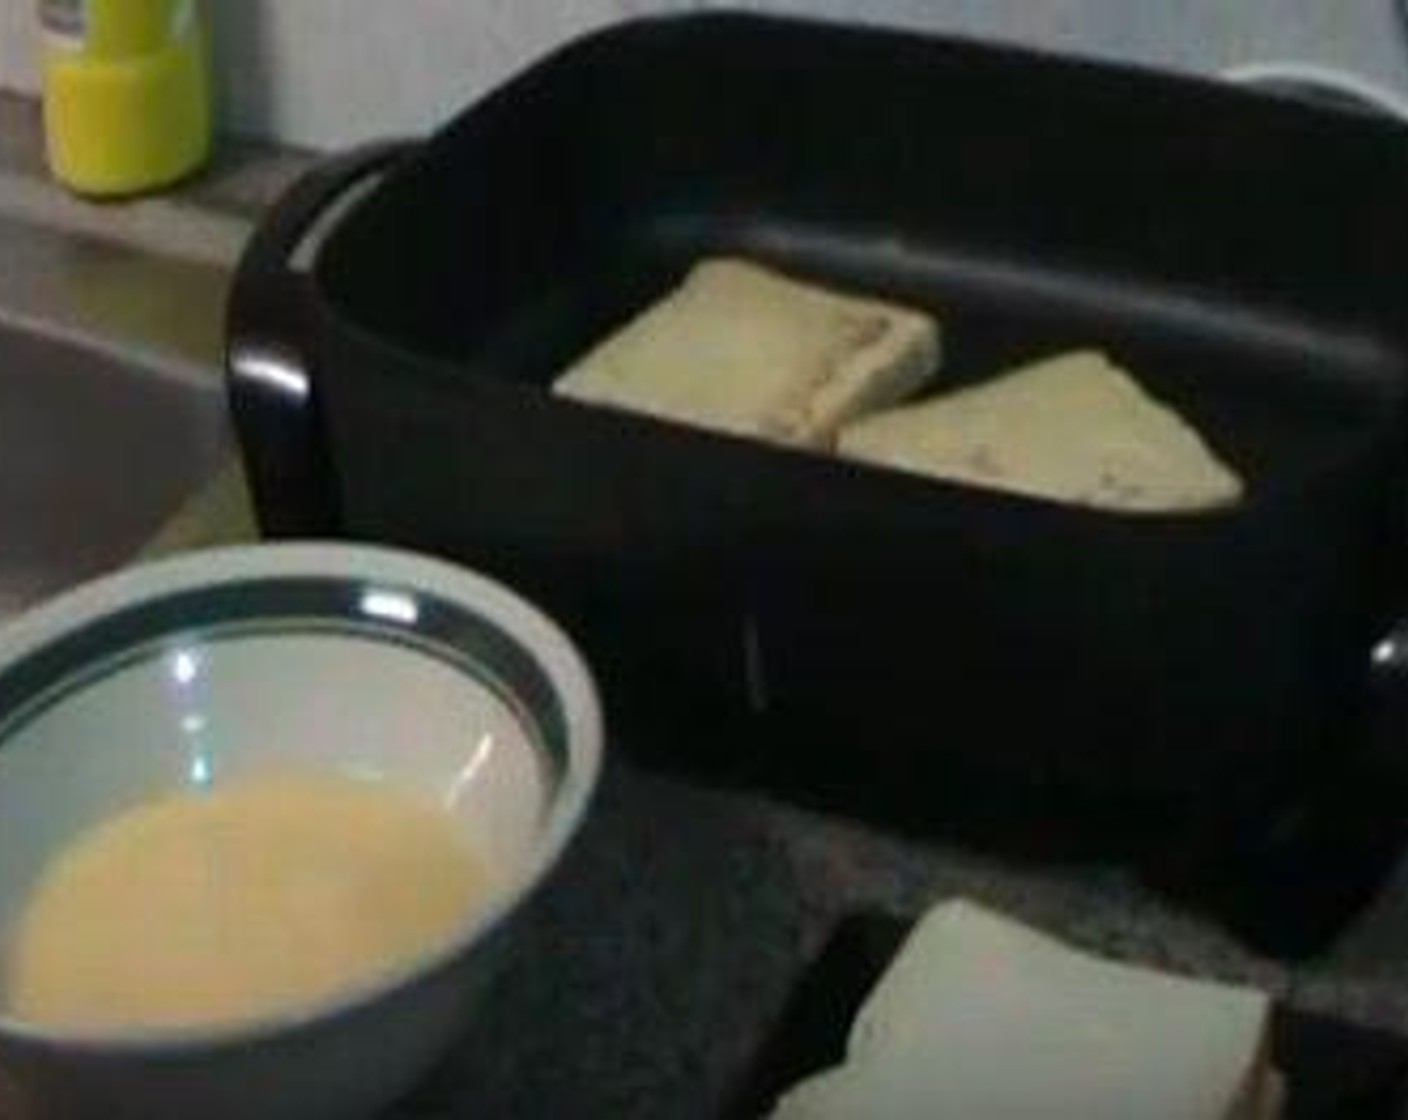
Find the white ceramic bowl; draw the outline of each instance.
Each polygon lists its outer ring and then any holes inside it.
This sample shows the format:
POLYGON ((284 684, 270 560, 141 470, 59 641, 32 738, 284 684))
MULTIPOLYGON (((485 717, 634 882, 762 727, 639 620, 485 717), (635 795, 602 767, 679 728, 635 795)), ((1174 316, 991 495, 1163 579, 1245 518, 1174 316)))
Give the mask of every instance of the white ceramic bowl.
POLYGON ((278 767, 372 777, 443 802, 494 876, 489 906, 467 917, 447 951, 298 1014, 224 1030, 75 1035, 6 1017, 0 1001, 0 1115, 23 1108, 38 1118, 331 1120, 373 1114, 409 1088, 460 1029, 512 926, 504 922, 549 871, 582 819, 601 764, 601 718, 591 677, 569 641, 553 623, 507 589, 461 569, 408 554, 357 546, 307 544, 217 550, 136 568, 82 587, 0 629, 0 934, 12 925, 47 859, 86 827, 154 796, 278 767))

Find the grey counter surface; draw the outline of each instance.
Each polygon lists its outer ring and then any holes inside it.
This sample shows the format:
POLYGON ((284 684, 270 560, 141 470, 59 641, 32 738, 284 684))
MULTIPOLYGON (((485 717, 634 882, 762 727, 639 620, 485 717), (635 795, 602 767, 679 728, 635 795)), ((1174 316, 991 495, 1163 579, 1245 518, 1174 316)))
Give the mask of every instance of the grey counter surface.
POLYGON ((439 1072, 394 1119, 441 1117, 708 1120, 723 1116, 791 993, 843 916, 872 910, 915 915, 942 897, 964 894, 1104 954, 1192 974, 1255 983, 1295 1008, 1326 1011, 1362 1024, 1408 1029, 1408 881, 1402 875, 1332 954, 1315 964, 1288 967, 1257 957, 1208 924, 1169 907, 1115 868, 1095 865, 1030 868, 951 847, 911 843, 849 821, 794 808, 760 795, 702 787, 636 770, 617 760, 611 765, 589 826, 535 909, 526 914, 505 972, 476 1024, 439 1072))

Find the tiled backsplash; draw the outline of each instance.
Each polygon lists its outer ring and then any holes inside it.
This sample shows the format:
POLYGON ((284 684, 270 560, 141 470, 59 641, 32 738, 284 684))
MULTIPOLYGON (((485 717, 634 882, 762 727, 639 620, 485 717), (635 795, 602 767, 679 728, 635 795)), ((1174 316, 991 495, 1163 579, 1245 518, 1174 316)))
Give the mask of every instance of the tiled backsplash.
MULTIPOLYGON (((423 131, 531 58, 577 32, 635 14, 711 6, 700 0, 207 0, 215 20, 223 117, 230 126, 243 132, 316 146, 337 146, 375 135, 423 131)), ((869 20, 1007 39, 1060 49, 1196 69, 1212 69, 1247 60, 1292 59, 1345 68, 1401 90, 1408 90, 1408 57, 1394 0, 1012 0, 757 0, 746 7, 869 20)), ((37 86, 33 0, 0 0, 0 86, 32 90, 37 86)))

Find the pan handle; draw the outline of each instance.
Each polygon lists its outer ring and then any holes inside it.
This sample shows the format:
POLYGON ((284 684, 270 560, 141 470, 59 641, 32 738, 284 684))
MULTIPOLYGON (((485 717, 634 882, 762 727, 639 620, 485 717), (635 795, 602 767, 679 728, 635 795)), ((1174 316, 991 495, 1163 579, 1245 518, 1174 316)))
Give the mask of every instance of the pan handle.
POLYGON ((325 161, 300 178, 261 221, 246 246, 236 270, 227 307, 227 393, 263 533, 271 537, 335 536, 339 525, 337 486, 322 433, 315 374, 308 347, 314 305, 308 272, 295 266, 296 254, 318 222, 351 188, 388 169, 416 147, 412 141, 389 141, 366 145, 325 161))
POLYGON ((1375 645, 1372 656, 1372 680, 1376 704, 1375 729, 1383 754, 1405 770, 1404 777, 1408 781, 1408 768, 1402 760, 1404 744, 1408 743, 1408 618, 1405 618, 1375 645))
POLYGON ((1222 78, 1233 83, 1264 89, 1314 104, 1337 105, 1361 112, 1381 115, 1408 125, 1408 99, 1383 84, 1349 70, 1299 61, 1270 61, 1240 64, 1220 71, 1222 78))
MULTIPOLYGON (((1408 99, 1388 87, 1350 71, 1301 62, 1249 63, 1222 71, 1222 77, 1235 83, 1264 88, 1309 102, 1337 104, 1384 117, 1408 126, 1408 99)), ((1408 766, 1402 759, 1402 745, 1408 742, 1408 617, 1404 618, 1373 647, 1371 676, 1375 705, 1375 734, 1386 758, 1393 760, 1407 782, 1408 766)), ((1404 15, 1408 17, 1408 4, 1402 4, 1404 15)))

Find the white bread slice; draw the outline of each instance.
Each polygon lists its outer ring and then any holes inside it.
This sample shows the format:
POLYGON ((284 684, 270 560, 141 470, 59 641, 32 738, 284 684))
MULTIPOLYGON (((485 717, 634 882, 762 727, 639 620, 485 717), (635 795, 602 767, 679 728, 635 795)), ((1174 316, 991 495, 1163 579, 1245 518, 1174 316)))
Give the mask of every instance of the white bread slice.
POLYGON ((977 386, 859 420, 843 429, 838 442, 843 455, 893 468, 1061 502, 1127 512, 1189 512, 1236 504, 1243 494, 1243 482, 1175 412, 1150 396, 1125 372, 1097 351, 1076 351, 1045 360, 977 386))
POLYGON ((919 312, 874 300, 835 293, 741 260, 721 257, 697 263, 680 287, 591 351, 555 383, 554 392, 579 401, 640 411, 665 419, 793 445, 830 448, 841 425, 860 414, 901 401, 926 383, 939 364, 939 331, 933 319, 919 312))
POLYGON ((853 1024, 845 1063, 791 1090, 776 1107, 775 1120, 1033 1120, 1078 1116, 1083 1120, 1233 1120, 1249 1116, 1248 1103, 1264 1098, 1269 999, 1255 990, 1186 979, 1095 958, 968 902, 940 904, 919 924, 853 1024))

